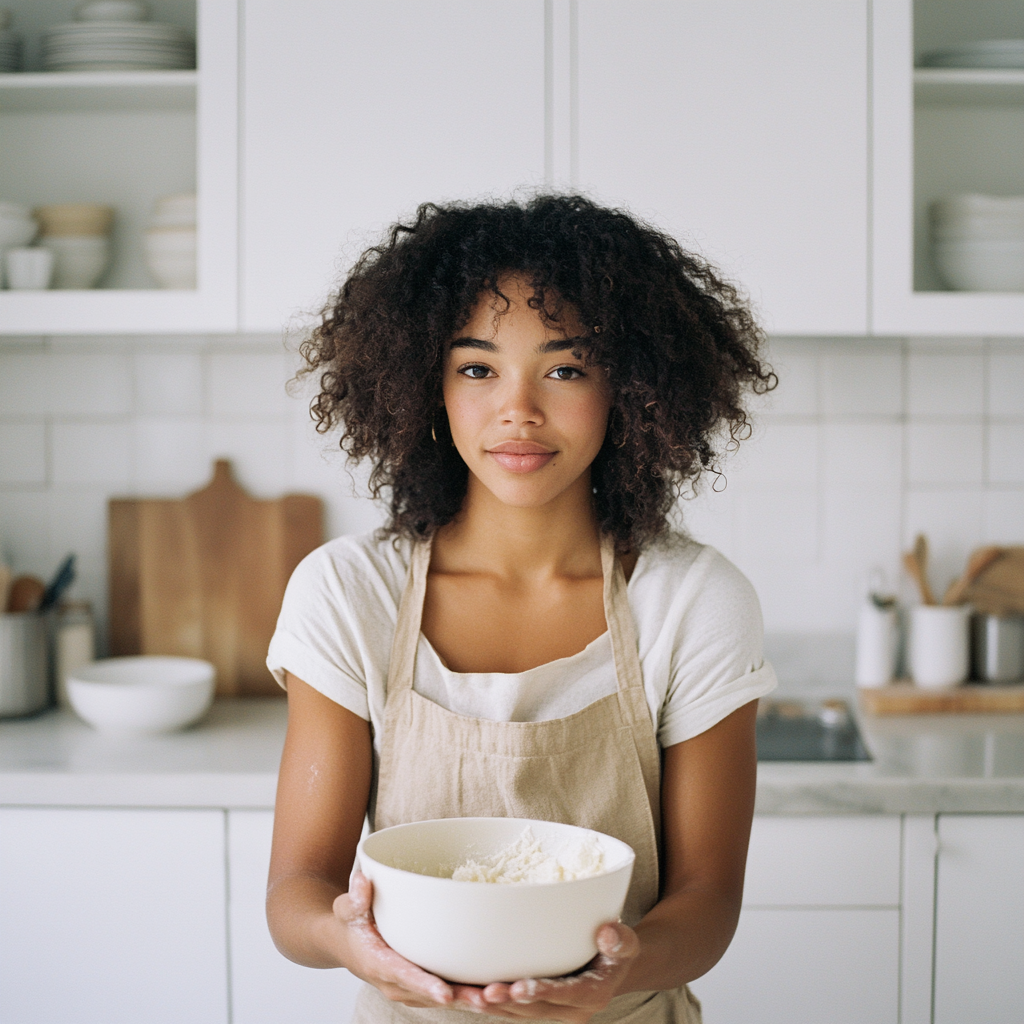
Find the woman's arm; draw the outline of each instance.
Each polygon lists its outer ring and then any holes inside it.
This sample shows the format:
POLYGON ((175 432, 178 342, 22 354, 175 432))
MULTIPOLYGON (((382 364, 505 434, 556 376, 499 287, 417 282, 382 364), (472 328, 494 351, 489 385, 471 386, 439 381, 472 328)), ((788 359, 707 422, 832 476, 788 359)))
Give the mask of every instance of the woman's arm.
POLYGON ((715 966, 729 945, 738 922, 756 785, 755 701, 751 701, 699 736, 665 749, 662 779, 663 851, 662 899, 636 927, 641 947, 621 991, 669 989, 699 977, 715 966))
POLYGON ((272 937, 279 950, 291 960, 310 967, 327 968, 342 966, 378 987, 388 997, 412 1005, 428 1006, 449 1003, 455 998, 450 986, 400 957, 384 943, 372 922, 370 883, 357 873, 349 893, 349 879, 368 803, 372 769, 372 742, 369 724, 290 674, 288 678, 289 721, 279 776, 267 900, 267 915, 272 937))
POLYGON ((740 912, 747 847, 753 811, 756 780, 755 722, 757 701, 751 701, 696 738, 665 748, 662 778, 663 863, 662 898, 632 931, 623 925, 603 926, 598 938, 602 954, 585 973, 563 979, 519 981, 511 985, 488 985, 480 998, 470 997, 478 1007, 498 1016, 583 1021, 623 992, 671 989, 703 975, 720 959, 732 938, 740 912))

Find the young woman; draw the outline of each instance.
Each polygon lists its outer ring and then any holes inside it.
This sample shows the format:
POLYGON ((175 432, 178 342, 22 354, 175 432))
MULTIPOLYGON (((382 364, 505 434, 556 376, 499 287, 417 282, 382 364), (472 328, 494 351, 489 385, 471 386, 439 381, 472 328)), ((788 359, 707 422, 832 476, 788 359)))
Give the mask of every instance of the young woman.
POLYGON ((653 1024, 699 1021, 699 1007, 685 987, 722 957, 737 924, 754 796, 756 700, 775 685, 763 656, 760 611, 751 586, 723 556, 667 528, 680 488, 716 465, 717 447, 732 443, 747 427, 742 394, 772 388, 775 378, 759 358, 761 335, 735 291, 673 240, 624 214, 573 196, 542 196, 524 204, 426 206, 360 259, 302 351, 321 388, 312 410, 322 431, 340 424, 342 449, 372 464, 371 486, 390 498, 390 524, 377 535, 332 540, 302 562, 290 582, 267 662, 289 693, 289 724, 280 773, 268 902, 270 929, 283 954, 311 967, 345 967, 366 982, 355 1017, 359 1022, 456 1021, 466 1011, 508 1018, 653 1024), (448 983, 407 962, 385 944, 373 926, 371 883, 351 868, 365 817, 373 829, 429 818, 482 815, 546 819, 594 828, 629 842, 638 855, 622 921, 602 925, 590 969, 563 979, 498 980, 483 988, 448 983))

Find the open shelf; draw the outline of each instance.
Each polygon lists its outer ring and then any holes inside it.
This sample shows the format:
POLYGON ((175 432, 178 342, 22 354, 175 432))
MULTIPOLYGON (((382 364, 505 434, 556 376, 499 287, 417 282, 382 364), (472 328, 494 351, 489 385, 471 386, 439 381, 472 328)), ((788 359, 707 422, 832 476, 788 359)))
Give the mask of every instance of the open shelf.
POLYGON ((1024 69, 1001 69, 919 68, 914 70, 914 94, 916 103, 924 105, 989 106, 1011 106, 1024 105, 1024 69))
POLYGON ((194 70, 176 71, 33 72, 0 74, 0 111, 15 112, 129 110, 195 109, 198 72, 194 70))

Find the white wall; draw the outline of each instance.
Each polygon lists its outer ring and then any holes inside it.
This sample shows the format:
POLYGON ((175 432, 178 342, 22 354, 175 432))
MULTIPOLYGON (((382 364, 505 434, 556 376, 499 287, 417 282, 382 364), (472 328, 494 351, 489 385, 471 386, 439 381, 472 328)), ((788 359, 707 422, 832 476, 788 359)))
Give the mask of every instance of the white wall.
MULTIPOLYGON (((919 529, 928 533, 935 554, 934 584, 943 589, 973 546, 987 541, 1024 544, 1024 340, 773 340, 771 355, 783 384, 760 409, 755 437, 726 465, 727 488, 684 504, 684 518, 697 537, 718 546, 750 576, 759 591, 776 659, 793 655, 793 634, 832 638, 837 679, 848 671, 854 615, 870 567, 883 566, 892 585, 899 583, 899 555, 919 529)), ((103 605, 105 588, 105 506, 109 495, 179 495, 204 484, 213 457, 230 456, 242 484, 261 497, 299 490, 319 493, 327 502, 329 534, 364 531, 381 521, 376 507, 353 495, 353 480, 307 423, 306 398, 289 396, 284 388, 297 362, 277 338, 247 336, 236 338, 7 339, 0 346, 0 546, 18 571, 48 576, 68 550, 78 553, 81 576, 74 593, 103 605)))

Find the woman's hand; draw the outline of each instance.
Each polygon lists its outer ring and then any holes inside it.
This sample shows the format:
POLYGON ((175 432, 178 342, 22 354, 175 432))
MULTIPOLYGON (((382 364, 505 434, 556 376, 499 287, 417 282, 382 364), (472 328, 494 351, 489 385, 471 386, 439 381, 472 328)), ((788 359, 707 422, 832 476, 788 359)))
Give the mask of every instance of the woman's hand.
POLYGON ((639 950, 639 941, 635 931, 622 924, 604 924, 597 933, 598 954, 582 972, 560 978, 520 980, 510 984, 498 983, 481 988, 456 985, 454 991, 458 1006, 494 1016, 518 1019, 538 1019, 562 1021, 568 1024, 581 1024, 606 1006, 616 994, 639 950))
POLYGON ((452 1004, 455 998, 452 986, 402 957, 383 940, 373 921, 372 910, 372 883, 359 871, 352 876, 348 893, 338 896, 333 903, 334 919, 346 930, 346 943, 349 953, 346 965, 352 973, 376 987, 387 999, 415 1007, 434 1007, 452 1004))

